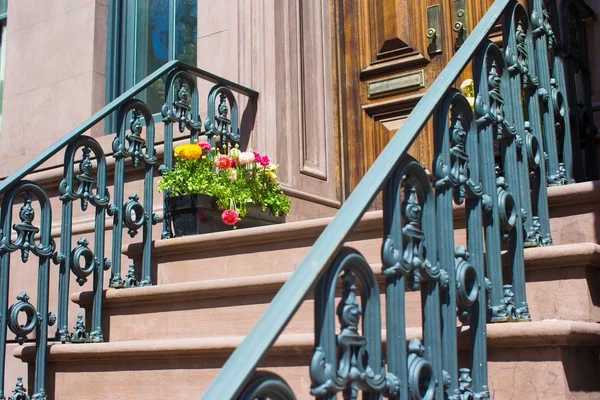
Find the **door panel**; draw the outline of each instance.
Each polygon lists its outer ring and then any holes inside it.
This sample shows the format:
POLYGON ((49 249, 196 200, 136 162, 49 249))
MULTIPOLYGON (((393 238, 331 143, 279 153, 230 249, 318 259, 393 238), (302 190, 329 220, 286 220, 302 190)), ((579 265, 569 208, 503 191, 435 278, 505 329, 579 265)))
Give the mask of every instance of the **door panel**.
MULTIPOLYGON (((336 130, 339 143, 339 172, 343 197, 347 197, 437 76, 456 51, 456 33, 452 28, 457 19, 454 10, 454 0, 332 0, 334 59, 334 92, 337 97, 336 130), (441 52, 430 46, 431 40, 427 35, 428 28, 427 9, 432 6, 439 6, 439 29, 436 33, 441 52)), ((431 131, 428 126, 408 152, 429 168, 431 163, 432 143, 431 131)), ((464 0, 466 9, 466 26, 469 31, 492 0, 476 1, 464 0)))

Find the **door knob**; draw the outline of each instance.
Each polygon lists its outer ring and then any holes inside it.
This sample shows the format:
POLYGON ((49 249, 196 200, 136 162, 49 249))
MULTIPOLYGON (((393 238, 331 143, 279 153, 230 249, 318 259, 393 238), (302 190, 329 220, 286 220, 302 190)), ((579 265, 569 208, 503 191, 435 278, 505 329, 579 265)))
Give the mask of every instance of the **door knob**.
POLYGON ((456 41, 455 43, 457 49, 463 44, 466 39, 468 35, 467 19, 466 6, 466 0, 454 0, 453 4, 454 8, 455 21, 452 27, 453 30, 456 34, 456 41))
POLYGON ((441 13, 439 5, 434 5, 427 8, 427 18, 428 28, 426 32, 426 36, 429 41, 428 49, 429 55, 437 54, 442 52, 441 27, 440 25, 441 13))

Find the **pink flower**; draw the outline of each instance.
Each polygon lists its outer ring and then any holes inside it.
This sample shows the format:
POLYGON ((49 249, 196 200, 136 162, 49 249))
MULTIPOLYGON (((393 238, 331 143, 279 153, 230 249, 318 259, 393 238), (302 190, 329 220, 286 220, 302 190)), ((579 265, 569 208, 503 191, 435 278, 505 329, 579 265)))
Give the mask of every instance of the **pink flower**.
POLYGON ((212 147, 211 146, 208 142, 199 142, 198 144, 201 148, 204 153, 205 153, 211 150, 212 147))
POLYGON ((255 156, 255 154, 251 152, 241 152, 239 156, 239 161, 241 165, 249 164, 254 162, 256 161, 255 156))
POLYGON ((259 162, 261 166, 269 166, 270 164, 270 158, 266 155, 264 156, 262 156, 260 160, 257 162, 259 162))
POLYGON ((254 153, 253 151, 254 157, 256 162, 260 162, 261 158, 262 160, 262 155, 261 157, 260 153, 254 151, 254 153))
POLYGON ((235 225, 239 220, 239 216, 237 212, 236 211, 231 209, 228 209, 222 212, 222 219, 224 223, 231 226, 231 225, 235 225))
POLYGON ((228 156, 221 154, 216 157, 215 162, 215 166, 221 169, 227 169, 231 167, 232 163, 232 161, 228 156))

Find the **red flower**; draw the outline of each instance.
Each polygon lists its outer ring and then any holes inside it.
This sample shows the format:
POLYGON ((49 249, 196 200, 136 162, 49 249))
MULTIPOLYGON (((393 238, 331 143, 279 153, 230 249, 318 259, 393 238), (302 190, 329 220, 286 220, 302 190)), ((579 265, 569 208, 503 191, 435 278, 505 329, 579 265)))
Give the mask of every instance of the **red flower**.
POLYGON ((231 209, 228 209, 222 212, 222 219, 225 224, 230 225, 235 225, 239 220, 239 216, 236 211, 231 209))
POLYGON ((210 151, 212 147, 211 146, 208 142, 199 142, 198 144, 204 152, 206 152, 210 151))
POLYGON ((267 155, 263 155, 259 161, 259 162, 261 166, 266 166, 270 165, 270 159, 267 155))
POLYGON ((215 160, 215 166, 221 169, 227 169, 231 167, 232 163, 232 161, 228 156, 224 155, 219 155, 215 160))

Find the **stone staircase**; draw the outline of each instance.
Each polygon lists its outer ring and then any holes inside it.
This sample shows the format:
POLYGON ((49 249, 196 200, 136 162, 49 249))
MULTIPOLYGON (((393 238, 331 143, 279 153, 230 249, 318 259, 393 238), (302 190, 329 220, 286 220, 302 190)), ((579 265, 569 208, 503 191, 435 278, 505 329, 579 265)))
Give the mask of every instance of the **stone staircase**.
MULTIPOLYGON (((156 241, 153 245, 153 276, 156 286, 131 289, 110 289, 105 292, 104 312, 105 344, 50 344, 48 364, 48 399, 180 399, 199 398, 232 351, 236 348, 330 220, 318 219, 275 226, 156 241)), ((554 246, 525 249, 527 292, 532 322, 487 324, 490 393, 494 399, 600 399, 600 244, 600 181, 548 188, 554 246)), ((299 398, 308 399, 311 384, 309 366, 314 343, 313 298, 308 297, 261 364, 285 378, 299 398)), ((382 212, 374 211, 366 214, 346 243, 363 253, 376 274, 383 292, 381 265, 382 212)), ((420 292, 407 294, 407 338, 421 337, 420 292)), ((14 356, 31 366, 35 360, 35 347, 26 345, 14 348, 14 356)), ((90 319, 91 291, 72 294, 71 300, 86 310, 86 318, 90 319)), ((123 253, 134 260, 142 254, 140 244, 123 246, 123 253)), ((455 232, 456 245, 465 243, 465 231, 459 227, 455 232)), ((468 338, 467 327, 461 327, 458 343, 468 338)))

